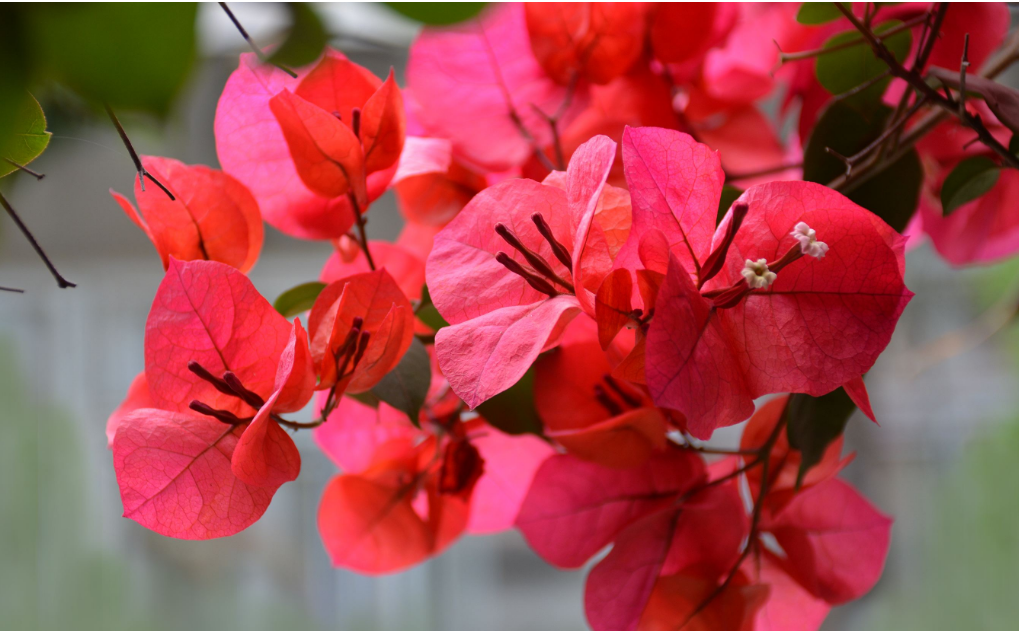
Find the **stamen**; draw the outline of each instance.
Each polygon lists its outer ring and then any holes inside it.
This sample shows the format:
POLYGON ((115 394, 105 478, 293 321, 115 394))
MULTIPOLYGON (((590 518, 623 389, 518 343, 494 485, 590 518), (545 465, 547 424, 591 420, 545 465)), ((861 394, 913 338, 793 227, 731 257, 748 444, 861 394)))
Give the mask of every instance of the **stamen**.
POLYGON ((242 399, 246 403, 250 406, 256 409, 260 409, 266 402, 257 394, 245 388, 239 378, 232 371, 228 371, 223 374, 223 379, 230 387, 235 395, 242 399))
POLYGON ((618 382, 609 375, 605 375, 603 379, 606 384, 626 403, 633 408, 640 407, 642 403, 640 399, 635 396, 631 393, 626 391, 618 382))
POLYGON ((522 254, 527 261, 538 273, 568 289, 571 293, 575 291, 573 285, 558 276, 547 262, 540 256, 528 248, 502 223, 498 223, 495 227, 496 233, 512 247, 522 254))
POLYGON ((189 404, 190 409, 204 415, 209 416, 228 424, 235 425, 251 422, 252 418, 241 418, 228 411, 216 409, 202 402, 193 399, 189 404))
POLYGON ((359 137, 360 126, 361 112, 360 108, 352 108, 352 115, 351 128, 355 136, 359 137))
POLYGON ((801 253, 819 259, 823 258, 829 249, 826 243, 817 240, 815 230, 811 229, 806 223, 802 222, 797 223, 793 230, 790 234, 799 241, 801 253))
POLYGON ((594 389, 595 397, 602 406, 604 407, 614 416, 622 414, 623 410, 619 404, 609 396, 605 389, 600 384, 596 384, 593 389, 594 389))
POLYGON ((356 350, 356 343, 361 332, 360 327, 363 321, 360 317, 356 317, 353 321, 354 326, 351 328, 339 349, 334 354, 334 360, 336 367, 336 378, 339 379, 343 377, 347 367, 356 350))
POLYGON ((356 367, 365 353, 370 336, 369 331, 365 331, 360 334, 360 337, 356 352, 353 359, 353 367, 356 368, 356 367))
POLYGON ((560 295, 549 282, 542 278, 526 270, 523 266, 503 252, 497 252, 495 259, 512 272, 522 277, 536 290, 552 297, 560 295))
POLYGON ((212 374, 197 362, 193 360, 188 362, 187 366, 189 370, 200 378, 214 386, 220 392, 232 396, 236 396, 235 392, 226 382, 212 374))
POLYGON ((702 266, 698 287, 702 287, 706 282, 718 274, 724 265, 727 253, 749 209, 748 203, 738 202, 732 206, 732 218, 726 229, 723 239, 709 255, 702 266))
POLYGON ((549 225, 540 213, 535 213, 530 216, 539 232, 549 244, 555 257, 572 273, 572 258, 567 248, 558 241, 554 236, 549 225))
POLYGON ((774 272, 770 271, 766 259, 761 258, 755 262, 749 259, 745 260, 745 267, 740 271, 748 286, 753 289, 763 289, 769 287, 775 280, 777 276, 774 272))
POLYGON ((750 293, 751 289, 744 280, 740 280, 732 286, 726 289, 718 291, 708 292, 704 296, 713 299, 713 307, 717 309, 724 309, 736 306, 746 294, 750 293))

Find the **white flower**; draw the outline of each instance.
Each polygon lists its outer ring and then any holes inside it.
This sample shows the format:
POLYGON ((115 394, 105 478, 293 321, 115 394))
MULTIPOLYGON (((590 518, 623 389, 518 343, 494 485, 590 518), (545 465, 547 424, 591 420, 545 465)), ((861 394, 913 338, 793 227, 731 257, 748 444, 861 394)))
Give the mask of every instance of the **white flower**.
POLYGON ((812 229, 804 222, 798 222, 790 234, 799 241, 802 254, 819 259, 823 258, 829 249, 826 243, 816 240, 816 231, 812 229))
POLYGON ((749 259, 745 260, 745 266, 741 273, 745 279, 748 286, 754 289, 763 289, 768 287, 776 280, 776 274, 769 270, 766 259, 757 259, 756 262, 749 259))

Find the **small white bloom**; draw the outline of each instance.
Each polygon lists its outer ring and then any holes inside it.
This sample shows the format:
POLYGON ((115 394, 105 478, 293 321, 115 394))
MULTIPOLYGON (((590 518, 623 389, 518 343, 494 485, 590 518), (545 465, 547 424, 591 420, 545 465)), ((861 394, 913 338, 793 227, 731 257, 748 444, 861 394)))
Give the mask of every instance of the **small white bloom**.
POLYGON ((815 230, 811 229, 805 222, 798 222, 790 234, 799 241, 802 254, 819 259, 823 258, 829 249, 826 243, 817 240, 815 230))
POLYGON ((776 280, 776 274, 769 270, 766 259, 757 259, 756 262, 749 259, 745 260, 745 266, 741 273, 745 279, 748 286, 754 289, 763 289, 768 287, 776 280))

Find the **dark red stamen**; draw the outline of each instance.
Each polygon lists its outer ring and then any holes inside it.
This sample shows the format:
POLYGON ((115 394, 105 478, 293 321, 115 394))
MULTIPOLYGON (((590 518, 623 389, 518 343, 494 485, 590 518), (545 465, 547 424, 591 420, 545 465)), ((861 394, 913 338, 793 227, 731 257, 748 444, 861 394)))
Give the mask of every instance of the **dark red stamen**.
POLYGON ((365 353, 370 336, 369 332, 365 331, 361 333, 356 352, 353 358, 353 367, 356 367, 365 353))
POLYGON ((705 283, 719 273, 724 265, 727 253, 740 227, 748 212, 749 208, 747 204, 742 202, 736 202, 732 208, 732 216, 722 240, 710 254, 701 267, 698 288, 702 287, 705 283))
POLYGON ((751 292, 751 288, 746 284, 745 280, 742 279, 732 286, 721 291, 707 292, 704 296, 713 299, 713 307, 717 309, 724 309, 734 307, 741 301, 743 297, 751 292))
POLYGON ((235 392, 229 386, 226 382, 212 374, 197 362, 192 360, 188 362, 187 368, 200 378, 214 386, 220 392, 231 396, 235 396, 235 392))
POLYGON ((524 268, 522 265, 503 252, 498 252, 495 257, 498 262, 504 266, 510 271, 522 277, 531 286, 536 290, 552 297, 560 295, 549 282, 524 268))
POLYGON ((250 406, 256 409, 260 409, 265 403, 261 396, 245 387, 235 373, 228 371, 223 374, 223 381, 227 383, 235 395, 242 399, 246 403, 250 406))
POLYGON ((641 399, 636 396, 632 393, 625 390, 622 385, 609 375, 605 375, 603 379, 606 384, 627 404, 632 408, 640 407, 642 403, 641 399))
POLYGON ((250 422, 253 418, 241 418, 228 411, 216 409, 200 401, 194 400, 189 403, 190 409, 204 415, 213 417, 222 422, 233 425, 237 425, 250 422))
POLYGON ((504 224, 498 223, 495 227, 496 233, 512 247, 517 250, 534 269, 538 273, 568 289, 570 292, 574 292, 574 288, 572 284, 558 276, 547 262, 542 257, 525 246, 504 224))
POLYGON ((351 128, 355 136, 359 137, 360 128, 361 112, 360 108, 352 108, 352 115, 351 128))
POLYGON ((622 407, 613 399, 608 394, 604 387, 597 383, 594 387, 594 392, 596 400, 614 416, 621 414, 623 411, 622 407))
POLYGON ((770 262, 767 264, 770 271, 777 273, 786 266, 802 257, 803 255, 801 247, 798 243, 792 246, 781 258, 774 262, 770 262))
POLYGON ((548 224, 540 213, 535 213, 530 216, 539 232, 549 244, 555 257, 573 274, 572 263, 572 258, 568 250, 559 242, 555 238, 548 224))

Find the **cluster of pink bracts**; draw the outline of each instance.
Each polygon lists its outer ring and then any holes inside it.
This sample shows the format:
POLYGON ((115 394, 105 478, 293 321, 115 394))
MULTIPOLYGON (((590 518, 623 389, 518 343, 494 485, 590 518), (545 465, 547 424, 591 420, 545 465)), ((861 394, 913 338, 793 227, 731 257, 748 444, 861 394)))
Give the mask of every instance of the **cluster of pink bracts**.
MULTIPOLYGON (((127 517, 163 535, 199 540, 235 534, 260 518, 279 486, 298 477, 301 459, 288 430, 314 428, 315 441, 342 470, 324 490, 317 520, 325 548, 337 566, 367 573, 395 572, 438 554, 465 532, 489 533, 517 526, 537 553, 557 567, 578 568, 611 543, 612 549, 589 572, 585 598, 588 620, 595 631, 695 629, 801 631, 817 629, 829 609, 865 594, 881 576, 892 523, 836 474, 848 463, 839 438, 803 479, 797 479, 801 458, 782 430, 788 392, 820 396, 840 387, 873 419, 862 378, 887 344, 911 294, 903 282, 905 240, 875 215, 825 186, 799 181, 796 168, 755 181, 717 221, 725 171, 745 171, 786 162, 800 151, 795 139, 785 147, 753 104, 780 84, 803 103, 799 124, 804 138, 827 96, 809 75, 785 68, 774 76, 775 38, 788 50, 818 45, 833 29, 798 25, 787 5, 570 5, 499 5, 466 26, 425 30, 411 49, 407 89, 377 77, 332 49, 295 78, 246 54, 224 88, 214 122, 222 171, 146 156, 144 166, 176 196, 135 183, 136 208, 119 193, 113 196, 153 242, 166 269, 146 325, 145 366, 106 428, 127 517), (321 272, 322 289, 304 322, 279 315, 245 277, 262 249, 262 220, 297 238, 335 240, 336 250, 321 272), (427 346, 432 383, 418 420, 384 403, 346 396, 369 392, 404 359, 417 337, 427 346), (542 434, 508 435, 488 424, 474 408, 516 384, 531 369, 542 434), (392 188, 407 226, 395 244, 365 239, 363 219, 373 201, 392 188), (708 457, 692 441, 748 419, 739 451, 708 457), (309 424, 285 418, 314 400, 321 417, 309 424), (417 315, 431 303, 448 324, 435 331, 417 315), (756 409, 754 400, 780 393, 756 409)), ((921 224, 948 259, 962 263, 1010 253, 1011 223, 978 248, 966 234, 998 207, 978 200, 944 220, 924 209, 921 224), (943 221, 961 222, 951 240, 943 221)), ((932 183, 964 155, 947 131, 928 152, 932 183)), ((993 41, 1000 7, 984 5, 965 16, 967 32, 982 28, 993 41)), ((1016 186, 1006 173, 997 186, 1016 186)))

